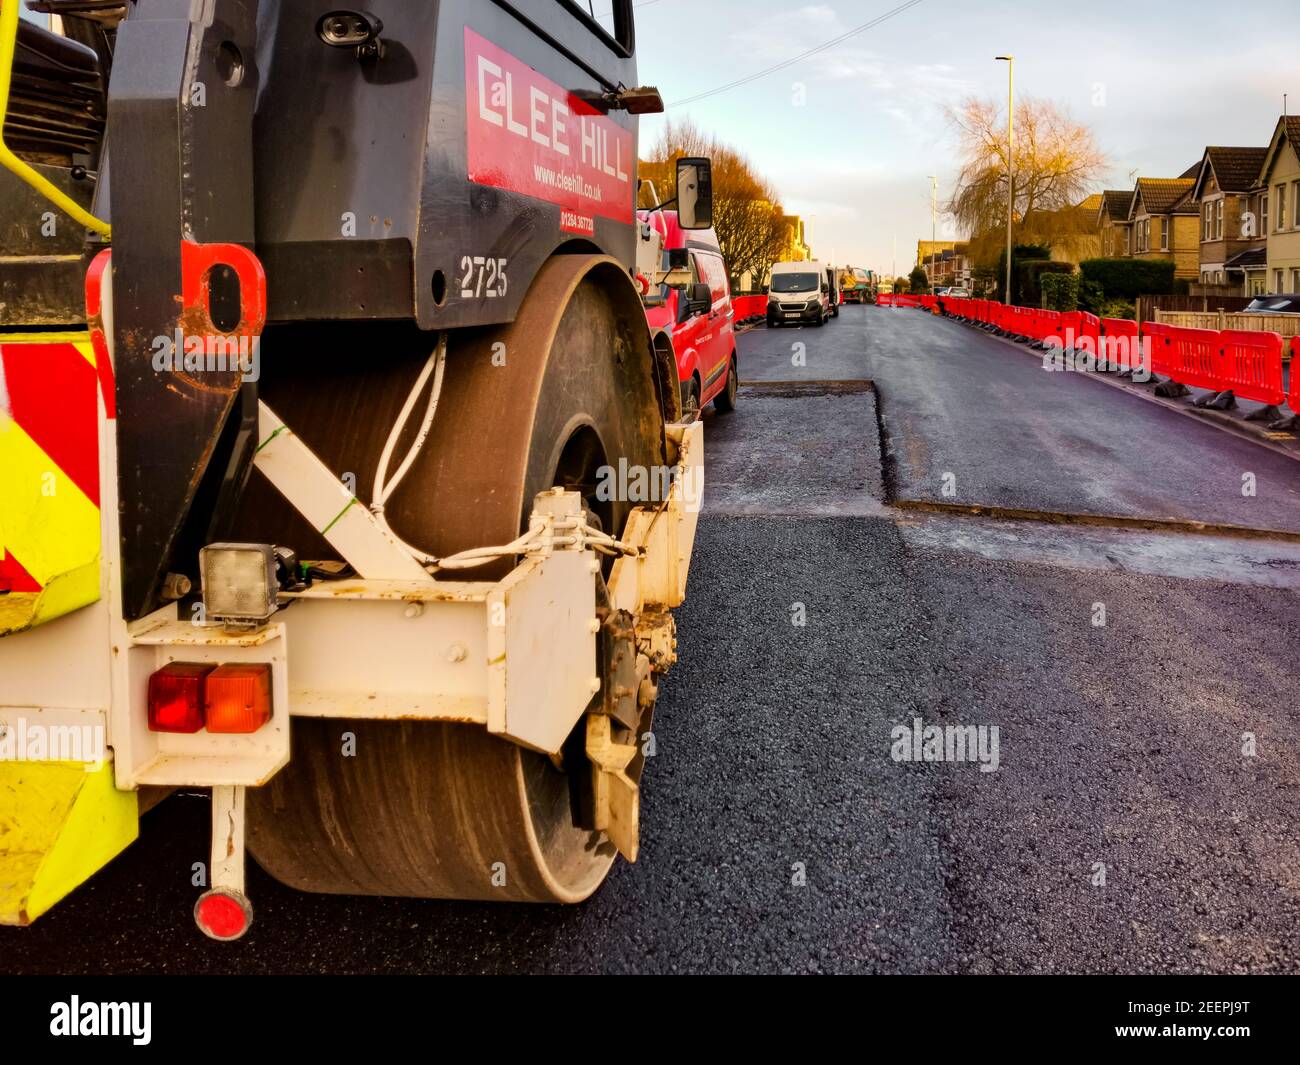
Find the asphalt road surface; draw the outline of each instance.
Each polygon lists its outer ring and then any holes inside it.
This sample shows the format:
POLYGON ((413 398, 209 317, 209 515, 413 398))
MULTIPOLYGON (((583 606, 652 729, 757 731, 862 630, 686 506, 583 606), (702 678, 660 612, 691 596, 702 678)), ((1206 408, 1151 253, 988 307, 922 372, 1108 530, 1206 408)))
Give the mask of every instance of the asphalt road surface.
POLYGON ((619 866, 595 898, 574 909, 304 896, 249 870, 258 922, 240 944, 209 944, 192 926, 191 864, 207 858, 207 800, 177 795, 147 816, 135 846, 31 929, 0 929, 0 969, 27 972, 1284 972, 1300 966, 1300 686, 1297 624, 1300 542, 1287 536, 1214 535, 1108 519, 1191 519, 1264 530, 1300 531, 1300 462, 1078 375, 1045 373, 1021 348, 916 311, 851 306, 823 329, 754 330, 739 339, 743 387, 735 415, 705 417, 709 485, 687 602, 678 615, 682 660, 664 684, 644 787, 641 862, 619 866), (893 729, 915 723, 984 727, 984 762, 904 762, 893 729), (1014 508, 1017 520, 962 514, 956 504, 1014 508), (1257 494, 1242 495, 1243 473, 1255 474, 1257 494))

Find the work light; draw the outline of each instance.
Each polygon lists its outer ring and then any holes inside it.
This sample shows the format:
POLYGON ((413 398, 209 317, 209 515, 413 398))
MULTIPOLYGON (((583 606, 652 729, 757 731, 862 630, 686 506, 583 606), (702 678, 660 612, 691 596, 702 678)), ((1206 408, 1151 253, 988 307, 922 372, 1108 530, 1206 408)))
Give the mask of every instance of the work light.
POLYGON ((277 591, 275 550, 271 545, 226 543, 216 543, 202 549, 200 555, 203 601, 206 616, 209 620, 242 626, 253 626, 268 620, 277 609, 277 591))

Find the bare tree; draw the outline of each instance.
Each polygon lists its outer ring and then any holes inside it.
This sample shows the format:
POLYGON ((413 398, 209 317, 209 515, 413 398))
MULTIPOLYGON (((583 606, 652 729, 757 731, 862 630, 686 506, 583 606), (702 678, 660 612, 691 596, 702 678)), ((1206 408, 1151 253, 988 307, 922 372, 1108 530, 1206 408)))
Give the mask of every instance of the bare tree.
MULTIPOLYGON (((1016 102, 1013 225, 1017 242, 1071 246, 1090 223, 1076 209, 1105 174, 1109 164, 1090 130, 1048 101, 1027 98, 1016 102)), ((954 191, 946 209, 978 245, 971 249, 976 260, 986 260, 989 249, 996 255, 995 234, 1005 229, 1007 208, 1007 138, 1005 113, 996 102, 972 97, 946 113, 957 136, 961 167, 954 191)))
MULTIPOLYGON (((675 197, 675 167, 677 159, 688 156, 706 156, 712 160, 714 209, 714 225, 722 255, 734 284, 748 272, 758 286, 765 279, 772 263, 778 259, 787 241, 787 229, 774 187, 756 171, 744 156, 715 137, 704 133, 690 121, 668 123, 652 151, 652 159, 640 162, 640 175, 643 181, 652 181, 661 203, 675 197)), ((643 207, 652 206, 644 185, 639 203, 643 207)))

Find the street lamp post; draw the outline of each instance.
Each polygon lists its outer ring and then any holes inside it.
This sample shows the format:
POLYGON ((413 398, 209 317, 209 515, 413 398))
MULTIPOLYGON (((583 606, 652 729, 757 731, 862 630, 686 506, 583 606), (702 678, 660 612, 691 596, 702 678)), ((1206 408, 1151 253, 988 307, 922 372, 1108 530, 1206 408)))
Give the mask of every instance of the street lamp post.
POLYGON ((928 280, 932 295, 935 288, 935 275, 937 266, 936 257, 936 250, 937 232, 936 227, 937 205, 937 176, 931 175, 930 179, 932 184, 932 201, 931 205, 932 225, 931 258, 930 271, 928 280))
POLYGON ((1012 233, 1014 202, 1014 180, 1013 171, 1014 149, 1014 55, 994 57, 998 61, 1008 62, 1008 142, 1007 153, 1008 183, 1007 232, 1005 297, 1005 301, 1009 306, 1011 295, 1012 257, 1012 233))

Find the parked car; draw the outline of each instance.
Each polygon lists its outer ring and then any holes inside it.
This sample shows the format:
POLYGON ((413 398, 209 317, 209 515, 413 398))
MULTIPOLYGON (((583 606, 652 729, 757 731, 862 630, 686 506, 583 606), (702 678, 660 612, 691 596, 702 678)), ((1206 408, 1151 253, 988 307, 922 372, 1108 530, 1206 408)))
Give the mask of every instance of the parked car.
POLYGON ((820 262, 784 262, 774 264, 771 270, 767 310, 767 326, 772 327, 788 323, 823 325, 832 314, 828 268, 820 262))
POLYGON ((943 294, 953 298, 969 298, 972 296, 969 289, 962 287, 950 287, 943 294))
POLYGON ((683 284, 661 284, 658 300, 647 305, 646 315, 657 343, 666 338, 676 360, 683 410, 690 421, 711 401, 719 413, 730 413, 736 406, 738 386, 738 366, 729 278, 714 229, 687 231, 680 227, 676 210, 637 212, 640 220, 656 227, 663 235, 664 272, 676 265, 683 284))
POLYGON ((1243 310, 1247 313, 1300 313, 1300 294, 1282 294, 1257 297, 1243 310))

